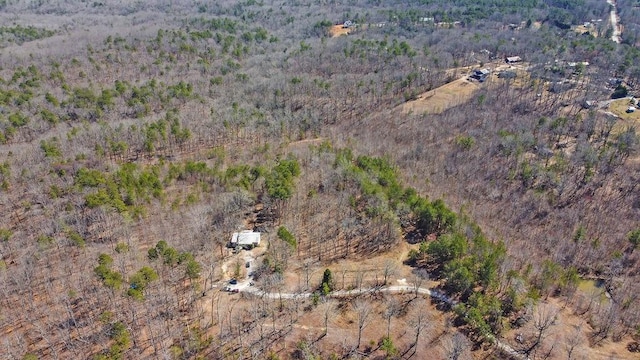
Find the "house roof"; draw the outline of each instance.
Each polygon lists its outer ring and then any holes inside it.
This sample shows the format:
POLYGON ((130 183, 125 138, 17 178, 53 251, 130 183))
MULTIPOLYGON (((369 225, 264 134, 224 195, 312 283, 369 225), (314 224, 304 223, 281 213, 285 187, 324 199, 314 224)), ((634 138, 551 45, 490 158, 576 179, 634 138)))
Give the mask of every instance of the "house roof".
POLYGON ((232 244, 245 245, 252 245, 260 243, 260 232, 254 232, 250 230, 243 230, 245 231, 237 232, 233 233, 231 241, 232 244))

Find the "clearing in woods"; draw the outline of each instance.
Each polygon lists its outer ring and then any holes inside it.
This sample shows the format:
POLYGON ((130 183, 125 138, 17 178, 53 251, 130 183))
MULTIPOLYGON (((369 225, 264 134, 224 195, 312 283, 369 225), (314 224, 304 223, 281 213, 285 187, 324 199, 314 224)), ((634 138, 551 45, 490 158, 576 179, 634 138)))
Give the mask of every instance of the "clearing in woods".
POLYGON ((638 129, 640 126, 640 109, 636 109, 635 111, 631 112, 627 112, 627 109, 631 106, 637 107, 639 105, 632 105, 631 100, 627 97, 613 101, 609 104, 608 111, 609 111, 617 116, 618 120, 613 129, 613 133, 620 133, 624 131, 630 127, 638 129))
POLYGON ((352 30, 352 28, 344 28, 342 23, 337 25, 330 26, 329 33, 332 37, 338 37, 344 35, 348 35, 352 30))
POLYGON ((486 79, 485 84, 500 84, 508 80, 513 86, 522 87, 527 84, 528 74, 526 70, 528 66, 527 62, 514 65, 504 64, 500 61, 482 65, 478 64, 450 69, 446 74, 452 77, 461 77, 435 89, 419 94, 416 99, 409 101, 399 106, 403 113, 432 114, 439 114, 453 107, 466 102, 471 99, 474 93, 482 87, 478 81, 469 79, 470 72, 474 69, 487 68, 492 72, 486 79), (498 78, 498 74, 504 71, 515 72, 518 76, 513 80, 507 79, 503 80, 498 78))
POLYGON ((591 26, 578 25, 573 28, 573 30, 576 32, 580 34, 584 34, 587 33, 595 37, 598 37, 598 33, 592 24, 591 26))
POLYGON ((424 113, 431 114, 439 114, 450 108, 468 101, 472 96, 480 87, 477 82, 470 81, 465 77, 455 80, 437 88, 421 94, 414 100, 408 101, 400 106, 403 113, 407 113, 411 112, 420 114, 424 113))

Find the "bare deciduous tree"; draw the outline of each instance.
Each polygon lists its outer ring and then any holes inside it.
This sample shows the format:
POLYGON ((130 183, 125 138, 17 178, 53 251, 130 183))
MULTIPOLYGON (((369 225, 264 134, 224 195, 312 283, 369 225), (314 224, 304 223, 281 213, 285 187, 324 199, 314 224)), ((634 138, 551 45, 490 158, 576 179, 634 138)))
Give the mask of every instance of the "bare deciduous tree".
POLYGON ((362 287, 365 274, 365 271, 361 269, 357 269, 359 270, 356 270, 354 281, 355 281, 354 286, 356 289, 361 290, 362 287))
POLYGON ((565 349, 567 353, 567 360, 575 359, 575 352, 580 344, 585 340, 582 332, 579 326, 574 326, 573 331, 566 335, 564 341, 565 345, 565 349))
POLYGON ((425 269, 417 269, 414 273, 413 279, 414 297, 415 298, 417 298, 419 294, 419 290, 422 286, 423 283, 429 279, 429 275, 425 269))
POLYGON ((314 270, 313 267, 314 263, 313 259, 308 259, 303 262, 303 266, 305 285, 305 289, 308 290, 309 288, 309 284, 311 276, 314 270))
POLYGON ((324 319, 324 336, 328 335, 328 328, 330 319, 335 310, 336 306, 335 301, 330 299, 326 298, 323 301, 322 307, 324 319))
POLYGON ((456 360, 469 359, 470 357, 469 351, 471 346, 470 342, 462 333, 457 332, 451 336, 446 338, 443 345, 445 350, 446 358, 448 360, 456 360))
POLYGON ((362 337, 362 333, 364 329, 369 323, 371 319, 372 307, 371 303, 369 301, 361 299, 357 299, 352 302, 353 311, 355 311, 357 318, 357 327, 358 331, 357 342, 355 346, 354 350, 358 351, 357 350, 360 346, 362 337))
POLYGON ((413 312, 409 321, 409 323, 413 328, 415 337, 412 345, 413 351, 411 356, 415 355, 417 351, 421 337, 425 330, 429 328, 429 315, 426 308, 427 304, 424 299, 419 299, 413 303, 413 312))
POLYGON ((555 306, 547 303, 540 303, 536 309, 533 315, 532 323, 533 331, 532 337, 527 346, 523 349, 523 353, 527 356, 535 358, 536 357, 536 353, 542 346, 545 340, 549 335, 550 330, 556 323, 559 311, 555 306))
POLYGON ((393 276, 396 273, 397 269, 397 265, 395 261, 391 260, 387 260, 384 265, 383 272, 383 284, 381 285, 386 285, 389 277, 393 276))
POLYGON ((400 311, 400 307, 398 302, 396 298, 392 296, 387 296, 385 300, 386 306, 384 313, 384 317, 387 321, 387 337, 391 336, 390 335, 390 331, 391 323, 392 318, 398 315, 400 311))

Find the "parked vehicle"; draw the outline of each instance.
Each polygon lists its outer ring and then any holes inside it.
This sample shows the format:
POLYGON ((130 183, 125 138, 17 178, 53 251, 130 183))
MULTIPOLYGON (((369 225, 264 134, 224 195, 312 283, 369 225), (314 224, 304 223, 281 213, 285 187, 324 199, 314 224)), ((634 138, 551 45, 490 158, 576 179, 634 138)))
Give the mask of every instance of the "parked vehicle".
POLYGON ((228 282, 230 283, 228 284, 235 285, 237 284, 237 280, 236 279, 232 279, 228 282))

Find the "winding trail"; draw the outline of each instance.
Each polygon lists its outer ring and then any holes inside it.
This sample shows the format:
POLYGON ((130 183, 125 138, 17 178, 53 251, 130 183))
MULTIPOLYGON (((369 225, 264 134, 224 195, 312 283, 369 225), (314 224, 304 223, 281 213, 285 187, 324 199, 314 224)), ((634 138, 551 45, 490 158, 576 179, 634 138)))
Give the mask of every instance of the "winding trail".
MULTIPOLYGON (((342 290, 334 291, 326 296, 335 298, 348 297, 370 293, 384 292, 393 293, 414 293, 416 292, 421 295, 426 295, 451 305, 456 305, 457 301, 449 298, 440 292, 432 289, 419 287, 416 290, 416 287, 409 285, 394 285, 396 286, 377 287, 347 290, 342 290)), ((245 287, 240 289, 240 292, 245 292, 270 299, 291 299, 308 298, 312 296, 313 292, 295 293, 282 293, 276 292, 268 293, 254 287, 245 287)))
MULTIPOLYGON (((439 290, 420 287, 413 285, 392 285, 394 286, 377 287, 348 290, 340 290, 332 292, 326 296, 331 297, 338 298, 354 296, 369 293, 376 293, 380 292, 393 293, 415 293, 432 297, 437 300, 453 306, 459 303, 455 300, 450 298, 439 290)), ((251 286, 244 286, 239 288, 239 292, 247 293, 270 299, 300 299, 312 297, 313 292, 294 293, 272 292, 266 292, 255 287, 251 286)), ((488 335, 489 340, 493 341, 499 350, 513 359, 524 360, 528 360, 529 358, 517 351, 508 344, 496 339, 494 335, 488 335)))

